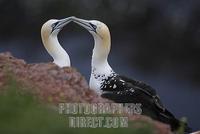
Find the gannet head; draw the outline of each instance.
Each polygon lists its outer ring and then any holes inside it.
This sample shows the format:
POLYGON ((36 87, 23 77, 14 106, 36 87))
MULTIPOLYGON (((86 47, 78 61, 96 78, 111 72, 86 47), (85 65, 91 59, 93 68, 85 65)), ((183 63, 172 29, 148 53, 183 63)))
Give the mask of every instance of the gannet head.
POLYGON ((110 35, 108 27, 104 23, 97 20, 86 20, 75 17, 71 17, 74 22, 82 26, 86 29, 93 35, 97 35, 102 37, 107 36, 108 36, 109 33, 110 35))
POLYGON ((42 41, 45 47, 49 54, 53 57, 54 61, 54 63, 58 65, 59 67, 63 67, 70 66, 70 60, 69 56, 66 51, 62 48, 58 41, 57 36, 61 29, 67 24, 71 21, 71 17, 67 17, 69 18, 61 19, 62 20, 53 19, 49 20, 45 23, 43 25, 41 29, 41 33, 42 41))
POLYGON ((109 54, 110 49, 110 45, 111 45, 110 41, 111 41, 110 37, 110 33, 108 27, 102 22, 95 20, 86 20, 75 17, 71 17, 72 21, 80 25, 86 29, 93 35, 95 42, 99 42, 96 44, 100 44, 104 46, 100 46, 105 48, 104 51, 106 51, 107 50, 109 54))
POLYGON ((53 19, 49 20, 45 23, 43 25, 41 29, 41 34, 43 38, 46 38, 50 36, 50 35, 54 35, 57 36, 57 35, 64 26, 70 22, 71 22, 71 17, 67 17, 69 18, 61 19, 62 20, 53 19))

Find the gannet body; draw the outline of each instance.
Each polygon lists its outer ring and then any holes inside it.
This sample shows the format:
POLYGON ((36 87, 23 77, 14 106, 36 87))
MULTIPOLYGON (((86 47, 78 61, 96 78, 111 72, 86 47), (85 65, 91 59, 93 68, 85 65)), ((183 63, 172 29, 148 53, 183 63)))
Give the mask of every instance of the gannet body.
MULTIPOLYGON (((110 51, 111 45, 111 39, 109 30, 107 26, 103 23, 99 21, 93 20, 89 20, 91 21, 80 19, 72 16, 72 20, 86 29, 92 34, 95 43, 94 46, 91 67, 92 65, 90 81, 89 85, 91 89, 93 89, 103 97, 114 101, 118 103, 141 103, 143 112, 142 114, 149 116, 156 120, 169 124, 173 130, 177 130, 181 126, 182 122, 176 119, 173 114, 170 113, 163 105, 159 97, 154 89, 148 85, 140 81, 134 80, 118 74, 114 72, 109 64, 107 59, 110 51)), ((185 122, 185 131, 190 131, 190 129, 185 122)))

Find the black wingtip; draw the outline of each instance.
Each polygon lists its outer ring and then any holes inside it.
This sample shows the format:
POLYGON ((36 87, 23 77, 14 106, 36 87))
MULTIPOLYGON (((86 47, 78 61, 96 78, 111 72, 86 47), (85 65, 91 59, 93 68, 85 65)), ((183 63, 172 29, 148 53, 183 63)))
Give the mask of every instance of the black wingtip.
POLYGON ((181 134, 184 133, 182 134, 187 133, 191 133, 192 131, 192 130, 188 125, 185 118, 184 118, 181 120, 176 119, 173 114, 171 114, 166 108, 165 112, 162 112, 158 115, 160 115, 158 118, 158 120, 165 123, 170 125, 171 126, 171 130, 174 132, 177 132, 178 134, 181 133, 181 134))

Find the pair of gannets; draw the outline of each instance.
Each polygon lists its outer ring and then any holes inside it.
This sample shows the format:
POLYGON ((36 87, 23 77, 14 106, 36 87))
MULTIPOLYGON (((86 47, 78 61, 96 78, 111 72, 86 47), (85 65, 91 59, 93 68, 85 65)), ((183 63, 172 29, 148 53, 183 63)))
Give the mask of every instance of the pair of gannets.
POLYGON ((170 113, 163 105, 159 97, 154 89, 148 85, 142 82, 127 78, 127 77, 119 75, 113 71, 107 60, 110 51, 111 43, 111 39, 109 30, 107 26, 103 23, 99 21, 93 20, 89 20, 91 21, 81 19, 74 17, 67 17, 69 18, 58 20, 49 20, 42 26, 41 33, 43 43, 48 52, 54 59, 54 63, 61 67, 66 67, 70 66, 70 60, 69 56, 65 50, 61 46, 58 41, 57 35, 62 28, 67 24, 72 21, 80 25, 89 31, 93 35, 95 43, 94 46, 91 65, 92 65, 90 80, 89 84, 91 89, 93 89, 103 97, 114 101, 118 103, 141 103, 142 107, 142 114, 149 116, 156 120, 169 124, 173 130, 177 130, 183 123, 185 128, 184 128, 186 132, 190 130, 186 123, 184 123, 176 119, 173 114, 170 113))

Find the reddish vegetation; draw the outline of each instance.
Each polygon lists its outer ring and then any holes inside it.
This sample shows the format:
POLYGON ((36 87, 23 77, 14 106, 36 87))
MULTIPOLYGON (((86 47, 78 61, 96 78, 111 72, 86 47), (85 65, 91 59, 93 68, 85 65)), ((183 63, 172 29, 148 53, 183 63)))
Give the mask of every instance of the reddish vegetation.
MULTIPOLYGON (((97 102, 111 102, 105 99, 104 99, 99 96, 89 88, 87 83, 84 77, 75 69, 70 67, 62 68, 57 67, 54 63, 50 63, 28 64, 23 60, 18 59, 14 57, 9 53, 0 53, 0 89, 5 86, 7 82, 7 78, 10 73, 14 76, 17 81, 21 83, 24 89, 29 89, 34 94, 38 96, 42 101, 56 104, 59 102, 90 102, 88 103, 97 102)), ((167 134, 171 133, 169 126, 153 120, 147 117, 143 116, 133 116, 129 118, 132 120, 143 120, 151 123, 156 127, 155 132, 159 134, 167 134)))
POLYGON ((13 57, 10 53, 3 53, 1 54, 0 55, 0 70, 1 68, 0 75, 0 86, 5 85, 6 83, 4 78, 8 73, 12 73, 16 79, 18 81, 24 85, 29 87, 29 89, 34 89, 34 93, 38 95, 42 100, 49 101, 56 103, 57 103, 63 100, 63 101, 68 102, 104 102, 106 101, 97 95, 91 90, 90 90, 86 81, 83 76, 79 73, 73 68, 65 67, 67 68, 60 68, 55 65, 56 64, 51 63, 29 64, 25 64, 27 63, 23 60, 18 59, 13 57))

